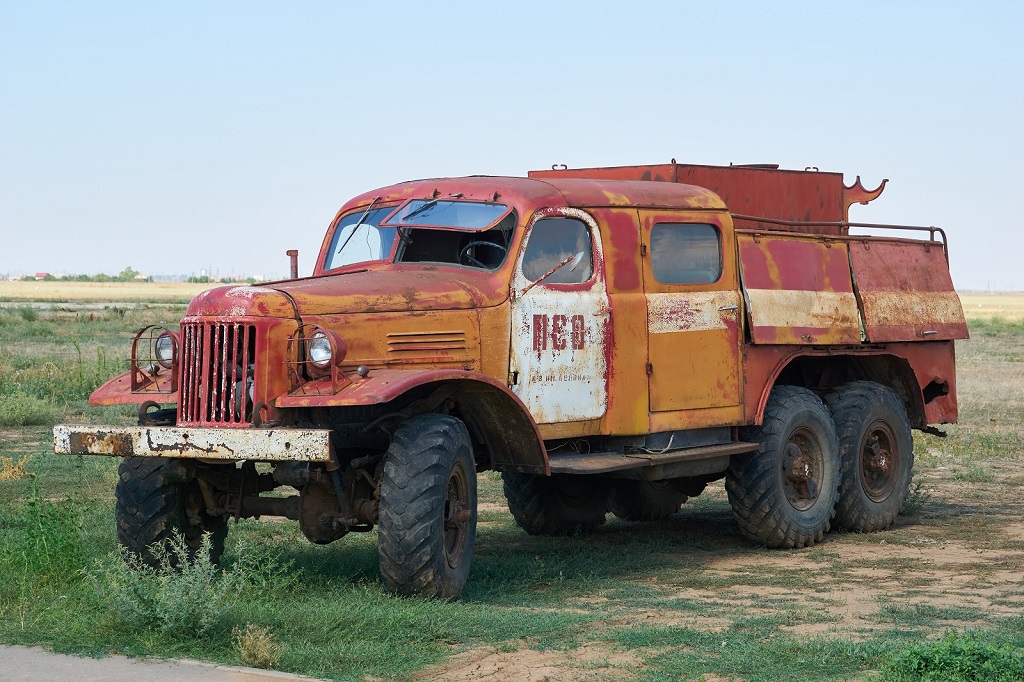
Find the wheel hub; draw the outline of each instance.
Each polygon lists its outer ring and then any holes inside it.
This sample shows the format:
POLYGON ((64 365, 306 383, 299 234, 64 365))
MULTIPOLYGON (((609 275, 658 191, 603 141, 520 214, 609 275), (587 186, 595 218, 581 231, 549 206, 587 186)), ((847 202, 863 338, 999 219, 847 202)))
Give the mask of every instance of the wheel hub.
POLYGON ((473 517, 473 511, 469 504, 469 486, 467 477, 464 470, 458 466, 452 471, 449 480, 443 520, 445 553, 448 564, 454 568, 458 566, 466 549, 468 532, 468 526, 473 517))
POLYGON ((783 481, 787 497, 795 509, 805 510, 811 507, 818 497, 822 472, 821 453, 812 445, 814 441, 796 432, 785 446, 783 456, 783 481))
POLYGON ((894 447, 896 440, 895 435, 885 422, 877 421, 868 428, 861 455, 861 479, 864 492, 872 501, 879 502, 885 500, 892 492, 895 486, 899 465, 899 453, 894 447))

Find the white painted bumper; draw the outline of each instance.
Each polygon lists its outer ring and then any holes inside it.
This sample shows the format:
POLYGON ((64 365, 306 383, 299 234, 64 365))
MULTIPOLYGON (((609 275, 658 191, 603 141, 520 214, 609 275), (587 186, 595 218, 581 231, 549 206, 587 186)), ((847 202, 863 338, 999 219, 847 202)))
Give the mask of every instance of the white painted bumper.
POLYGON ((55 454, 159 457, 227 460, 292 461, 326 462, 330 460, 330 431, 325 429, 245 428, 212 428, 70 425, 57 425, 53 428, 55 454))

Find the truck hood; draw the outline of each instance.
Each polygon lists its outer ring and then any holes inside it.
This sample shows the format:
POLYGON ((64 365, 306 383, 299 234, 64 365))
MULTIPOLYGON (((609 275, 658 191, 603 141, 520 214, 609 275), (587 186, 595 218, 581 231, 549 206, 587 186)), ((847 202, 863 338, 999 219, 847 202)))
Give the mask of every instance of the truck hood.
POLYGON ((496 306, 508 296, 508 287, 498 284, 501 280, 493 274, 468 270, 455 272, 452 268, 392 266, 388 268, 361 270, 339 274, 272 283, 267 286, 292 298, 298 307, 300 316, 366 312, 395 312, 468 309, 496 306))
POLYGON ((187 315, 248 316, 289 318, 348 313, 430 311, 484 308, 500 304, 508 296, 508 287, 501 285, 501 278, 489 272, 461 271, 454 273, 451 268, 427 267, 366 270, 250 286, 221 287, 202 292, 189 305, 187 315))
POLYGON ((295 304, 287 295, 274 289, 262 286, 224 286, 201 292, 189 304, 186 316, 260 317, 281 318, 296 318, 297 312, 295 304))

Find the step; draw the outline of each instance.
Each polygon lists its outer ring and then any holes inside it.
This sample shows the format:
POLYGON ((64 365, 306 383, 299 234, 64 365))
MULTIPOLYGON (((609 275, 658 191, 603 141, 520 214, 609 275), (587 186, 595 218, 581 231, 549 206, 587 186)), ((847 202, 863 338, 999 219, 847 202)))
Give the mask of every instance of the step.
POLYGON ((732 442, 729 443, 689 448, 662 453, 639 453, 595 452, 584 454, 574 453, 549 455, 551 474, 602 474, 631 469, 745 453, 757 450, 760 444, 747 442, 732 442))

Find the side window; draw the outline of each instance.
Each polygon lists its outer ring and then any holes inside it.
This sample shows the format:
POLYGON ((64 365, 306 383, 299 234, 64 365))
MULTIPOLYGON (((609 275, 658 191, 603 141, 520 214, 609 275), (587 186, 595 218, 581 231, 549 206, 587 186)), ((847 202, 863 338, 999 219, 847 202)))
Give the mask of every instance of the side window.
POLYGON ((583 253, 582 259, 576 267, 570 262, 560 268, 544 280, 545 283, 575 284, 588 281, 593 273, 593 254, 590 234, 586 224, 577 219, 558 217, 540 219, 535 223, 528 239, 522 262, 522 271, 526 278, 532 281, 538 280, 568 258, 570 259, 579 253, 583 253))
POLYGON ((719 231, 711 224, 658 223, 652 228, 650 241, 651 263, 654 278, 661 284, 706 284, 715 282, 722 276, 722 263, 719 231))

